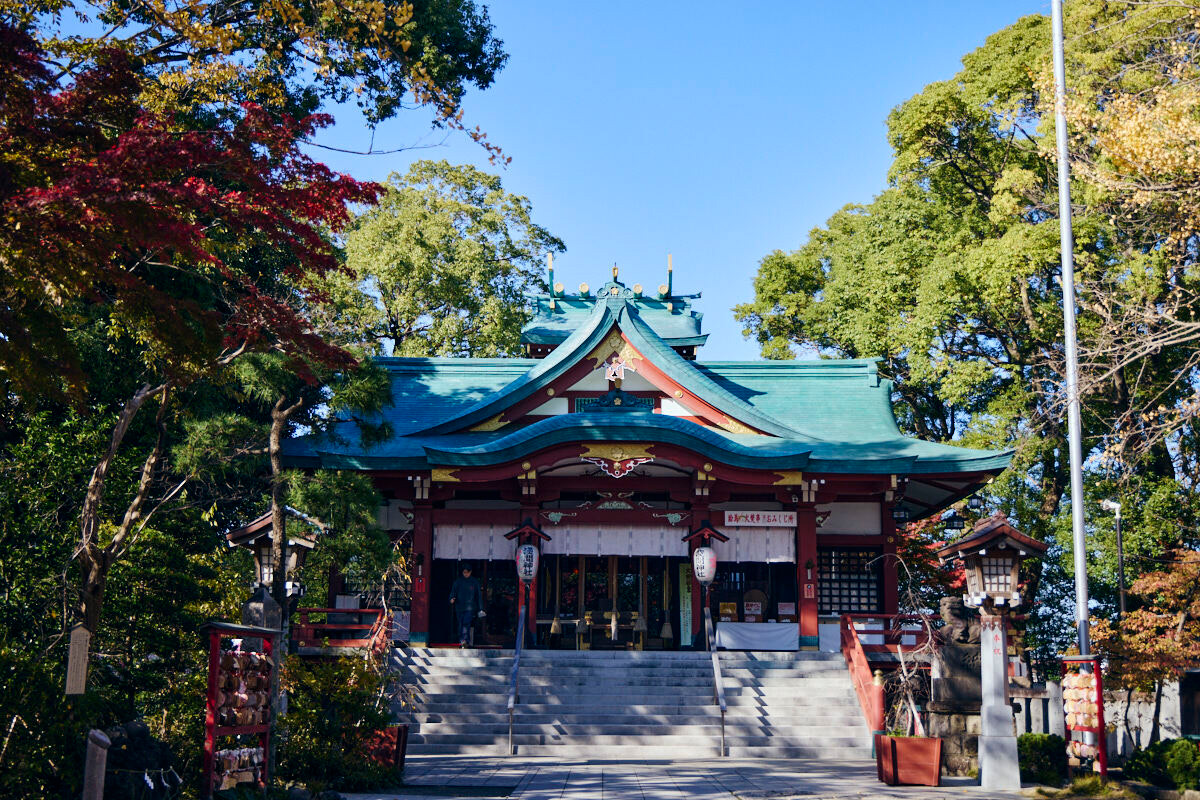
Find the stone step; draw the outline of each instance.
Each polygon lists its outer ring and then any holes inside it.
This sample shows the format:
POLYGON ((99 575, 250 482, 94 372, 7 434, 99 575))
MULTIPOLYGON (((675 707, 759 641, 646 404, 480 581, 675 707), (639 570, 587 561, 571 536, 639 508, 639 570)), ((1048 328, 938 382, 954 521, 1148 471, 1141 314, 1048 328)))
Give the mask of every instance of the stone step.
MULTIPOLYGON (((678 713, 645 712, 639 713, 565 713, 561 711, 530 711, 528 706, 518 706, 514 718, 526 724, 653 724, 693 724, 708 725, 720 723, 720 711, 715 705, 708 709, 678 709, 678 713)), ((843 725, 862 726, 861 713, 856 709, 837 712, 819 712, 805 714, 802 719, 794 714, 772 713, 771 709, 753 710, 730 707, 726 713, 726 725, 785 727, 817 727, 843 725)), ((401 712, 402 720, 416 724, 430 724, 435 723, 458 724, 476 722, 480 724, 507 724, 508 716, 506 710, 484 713, 460 711, 439 712, 433 711, 401 712)))
MULTIPOLYGON (((553 757, 565 759, 606 760, 693 760, 719 757, 719 740, 704 746, 638 745, 632 746, 522 745, 516 746, 516 755, 532 757, 553 757)), ((736 758, 806 759, 817 759, 853 763, 868 766, 873 763, 870 747, 844 747, 732 746, 726 745, 726 756, 736 758)), ((508 755, 506 740, 485 745, 443 744, 409 744, 408 753, 412 755, 508 755)))
MULTIPOLYGON (((669 666, 665 667, 654 667, 643 664, 628 667, 563 665, 538 663, 534 664, 523 663, 519 671, 520 675, 571 676, 586 676, 610 674, 617 672, 628 675, 655 675, 702 678, 711 678, 713 671, 710 663, 692 667, 669 666)), ((735 667, 722 665, 722 675, 731 678, 773 680, 790 680, 799 677, 836 677, 848 672, 844 664, 824 663, 794 668, 781 668, 735 667)), ((489 665, 466 667, 461 666, 406 664, 395 668, 398 673, 422 677, 443 677, 463 674, 467 671, 481 675, 506 676, 511 672, 511 666, 505 669, 498 669, 489 665)))
MULTIPOLYGON (((554 712, 583 714, 606 713, 625 713, 626 709, 651 706, 662 709, 675 709, 674 713, 684 713, 707 707, 709 698, 688 701, 666 697, 644 696, 629 698, 629 702, 624 702, 622 698, 596 697, 579 698, 537 697, 522 695, 516 703, 517 707, 540 713, 554 712)), ((803 717, 824 711, 850 712, 859 708, 857 701, 851 697, 831 699, 813 698, 795 698, 797 702, 785 704, 758 697, 752 698, 726 697, 727 713, 757 714, 768 708, 776 715, 790 715, 803 717)), ((462 712, 465 708, 479 713, 492 712, 506 713, 508 695, 498 695, 485 702, 442 697, 427 699, 418 698, 411 702, 415 710, 430 713, 462 712)))
MULTIPOLYGON (((648 736, 693 737, 707 737, 720 732, 721 722, 719 717, 702 724, 682 724, 673 722, 649 725, 643 720, 629 719, 619 724, 579 723, 531 723, 519 717, 514 719, 513 735, 536 736, 554 739, 585 736, 638 737, 648 736)), ((739 724, 727 718, 725 726, 727 737, 770 737, 801 744, 817 744, 844 738, 856 745, 866 738, 865 727, 857 735, 846 724, 777 726, 756 724, 739 724)), ((410 725, 410 735, 507 735, 508 727, 506 720, 492 722, 464 720, 456 723, 445 722, 410 725)))
MULTIPOLYGON (((521 658, 520 695, 513 720, 513 740, 519 754, 590 758, 707 758, 716 756, 721 733, 721 711, 712 701, 712 655, 706 652, 616 651, 527 651, 521 658)), ((840 653, 718 653, 727 705, 724 724, 727 747, 745 756, 863 758, 871 754, 866 727, 840 653)), ((450 650, 394 651, 391 666, 410 692, 410 702, 397 711, 410 725, 411 753, 507 754, 510 721, 506 710, 513 652, 450 650)))
MULTIPOLYGON (((712 687, 706 687, 689 691, 675 690, 670 687, 658 687, 662 691, 648 691, 656 687, 598 687, 593 691, 564 692, 555 690, 551 687, 531 687, 523 685, 518 688, 518 700, 522 705, 555 702, 562 705, 606 705, 617 707, 672 704, 690 706, 704 705, 712 701, 712 687)), ((814 688, 809 691, 768 691, 753 687, 726 687, 725 696, 727 703, 777 703, 783 706, 817 706, 829 704, 847 705, 858 702, 852 692, 843 687, 814 688)), ((509 693, 507 687, 472 687, 465 691, 460 687, 414 687, 411 695, 415 703, 464 703, 481 707, 496 704, 507 705, 509 693)))
MULTIPOLYGON (((597 734, 562 734, 514 733, 512 740, 515 745, 546 745, 555 744, 598 747, 658 746, 687 747, 705 747, 720 739, 720 726, 708 731, 667 736, 657 733, 625 735, 597 734)), ((816 748, 820 747, 853 748, 865 746, 866 735, 852 736, 794 739, 761 735, 757 736, 733 735, 726 731, 726 746, 756 747, 775 744, 789 747, 816 748)), ((491 745, 508 741, 507 730, 494 732, 458 733, 445 733, 409 732, 409 742, 419 744, 491 745)))
MULTIPOLYGON (((677 677, 654 674, 638 676, 603 674, 586 676, 527 675, 522 674, 517 677, 521 690, 549 688, 562 693, 585 690, 604 690, 611 689, 622 691, 632 687, 665 687, 687 692, 713 688, 714 680, 711 674, 704 677, 677 677)), ((735 689, 758 688, 782 695, 846 687, 846 678, 821 676, 792 679, 721 678, 727 692, 735 689)), ((436 687, 449 691, 456 690, 468 693, 479 691, 507 690, 511 682, 509 676, 455 675, 444 679, 423 677, 408 682, 419 688, 436 687)))
MULTIPOLYGON (((521 658, 522 664, 546 663, 586 666, 619 663, 633 667, 644 665, 653 667, 670 665, 681 666, 693 666, 711 663, 711 654, 707 652, 634 651, 614 653, 591 651, 523 651, 521 658)), ((741 666, 751 665, 766 668, 790 668, 800 665, 815 665, 833 663, 845 664, 843 658, 839 653, 777 653, 749 656, 744 653, 718 651, 718 657, 722 665, 741 666)), ((451 650, 442 655, 430 655, 441 651, 392 651, 397 660, 426 664, 450 664, 466 666, 481 666, 491 664, 510 665, 514 657, 512 651, 471 651, 451 650)))

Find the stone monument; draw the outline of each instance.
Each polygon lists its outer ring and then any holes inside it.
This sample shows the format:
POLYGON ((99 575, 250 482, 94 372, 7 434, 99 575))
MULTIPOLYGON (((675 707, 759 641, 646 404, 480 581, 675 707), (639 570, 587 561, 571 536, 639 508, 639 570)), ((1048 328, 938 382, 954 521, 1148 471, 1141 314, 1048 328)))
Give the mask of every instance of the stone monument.
POLYGON ((944 775, 965 776, 978 769, 978 739, 981 724, 980 713, 982 697, 980 639, 981 630, 979 616, 966 606, 960 596, 940 599, 939 608, 943 626, 939 631, 940 640, 932 661, 931 699, 928 706, 930 735, 943 738, 942 758, 944 775))

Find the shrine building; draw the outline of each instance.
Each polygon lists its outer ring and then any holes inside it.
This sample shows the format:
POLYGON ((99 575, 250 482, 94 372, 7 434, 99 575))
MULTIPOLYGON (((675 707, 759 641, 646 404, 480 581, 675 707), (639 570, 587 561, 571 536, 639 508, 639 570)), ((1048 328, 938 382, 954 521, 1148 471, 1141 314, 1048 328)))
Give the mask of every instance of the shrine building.
POLYGON ((879 375, 875 360, 705 361, 702 315, 669 281, 652 292, 620 282, 614 278, 593 292, 585 283, 574 295, 552 280, 523 331, 524 358, 382 358, 391 377, 390 440, 364 448, 348 422, 336 438, 301 437, 287 443, 287 464, 294 468, 354 470, 370 473, 386 502, 380 521, 407 551, 412 582, 408 640, 414 645, 458 644, 448 593, 464 562, 482 583, 485 619, 480 622, 475 646, 513 647, 518 613, 526 613, 533 645, 557 649, 679 649, 692 647, 700 629, 702 592, 692 575, 690 549, 709 541, 720 561, 710 600, 719 625, 735 625, 748 649, 837 649, 837 615, 897 611, 896 518, 926 519, 969 495, 1008 466, 1012 455, 916 440, 900 434, 891 407, 892 383, 879 375), (513 552, 524 540, 540 545, 541 558, 529 605, 521 610, 513 552))

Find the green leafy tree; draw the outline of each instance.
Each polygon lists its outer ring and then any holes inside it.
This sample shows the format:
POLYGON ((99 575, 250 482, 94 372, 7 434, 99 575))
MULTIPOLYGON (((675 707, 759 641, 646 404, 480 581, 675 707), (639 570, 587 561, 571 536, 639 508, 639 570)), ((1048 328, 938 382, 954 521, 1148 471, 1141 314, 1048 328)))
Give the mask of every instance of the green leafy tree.
POLYGON ((525 294, 544 285, 540 267, 546 253, 564 251, 564 243, 533 221, 530 200, 504 191, 500 178, 467 166, 425 161, 414 164, 405 176, 393 175, 379 204, 358 217, 345 239, 348 275, 333 277, 332 293, 344 316, 343 324, 380 346, 389 346, 396 356, 453 355, 488 356, 518 354, 520 329, 528 315, 525 294))
MULTIPOLYGON (((241 103, 252 102, 276 112, 301 115, 314 111, 324 101, 342 102, 354 98, 372 123, 395 116, 408 102, 432 107, 438 124, 462 128, 462 99, 468 86, 487 88, 508 58, 493 31, 486 8, 470 0, 319 0, 315 2, 264 2, 260 0, 151 0, 137 4, 104 0, 50 0, 36 3, 2 0, 0 16, 33 30, 58 67, 58 78, 76 77, 107 49, 120 49, 138 60, 149 80, 143 88, 142 103, 154 112, 195 117, 235 111, 241 103)), ((474 137, 486 141, 477 129, 474 137)))
MULTIPOLYGON (((735 310, 768 357, 792 357, 798 351, 882 359, 881 370, 895 381, 895 405, 903 429, 922 438, 1017 450, 1013 468, 987 487, 984 495, 1031 535, 1055 543, 1038 584, 1039 602, 1032 612, 1031 642, 1051 653, 1074 635, 1057 623, 1072 575, 1068 517, 1060 506, 1067 484, 1062 308, 1048 18, 1031 15, 988 37, 952 79, 931 84, 890 113, 887 132, 894 152, 888 188, 871 202, 842 208, 793 252, 775 251, 760 262, 754 301, 735 310)), ((1079 293, 1085 452, 1089 453, 1088 509, 1103 497, 1128 496, 1127 541, 1136 557, 1149 558, 1181 539, 1174 527, 1190 518, 1198 472, 1192 417, 1197 411, 1196 297, 1194 168, 1200 137, 1194 134, 1196 12, 1192 3, 1166 5, 1082 0, 1067 7, 1075 240, 1079 293)), ((1103 551, 1094 555, 1096 595, 1110 613, 1115 607, 1115 551, 1110 518, 1090 513, 1103 551)))

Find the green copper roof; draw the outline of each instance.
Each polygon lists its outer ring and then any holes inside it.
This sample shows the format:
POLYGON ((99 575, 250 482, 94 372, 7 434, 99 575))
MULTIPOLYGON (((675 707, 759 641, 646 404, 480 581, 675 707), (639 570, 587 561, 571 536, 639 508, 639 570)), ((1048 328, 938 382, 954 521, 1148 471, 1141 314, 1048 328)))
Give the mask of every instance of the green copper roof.
MULTIPOLYGON (((285 445, 285 461, 294 467, 375 470, 419 470, 504 464, 565 443, 608 441, 673 444, 731 466, 769 470, 801 470, 810 473, 937 476, 922 484, 922 516, 957 498, 946 476, 963 475, 959 483, 1002 471, 1010 463, 1012 452, 983 451, 907 438, 898 430, 891 406, 891 383, 879 376, 875 360, 704 362, 686 360, 663 334, 660 313, 629 288, 612 281, 578 315, 564 339, 544 359, 381 358, 392 379, 393 402, 381 416, 395 432, 389 440, 365 449, 352 423, 339 424, 332 436, 295 438, 285 445), (585 411, 551 416, 490 431, 470 429, 543 391, 596 350, 615 328, 660 372, 722 413, 762 433, 735 434, 613 400, 617 389, 585 411)), ((686 311, 694 321, 699 331, 699 315, 686 311)))
POLYGON ((704 344, 708 335, 702 333, 702 314, 691 309, 691 301, 701 295, 673 295, 669 291, 662 293, 639 293, 614 279, 598 289, 595 296, 573 295, 560 293, 535 296, 534 316, 521 332, 522 343, 557 345, 566 340, 572 332, 587 323, 596 306, 613 295, 613 289, 617 290, 659 338, 671 346, 698 346, 704 344))

